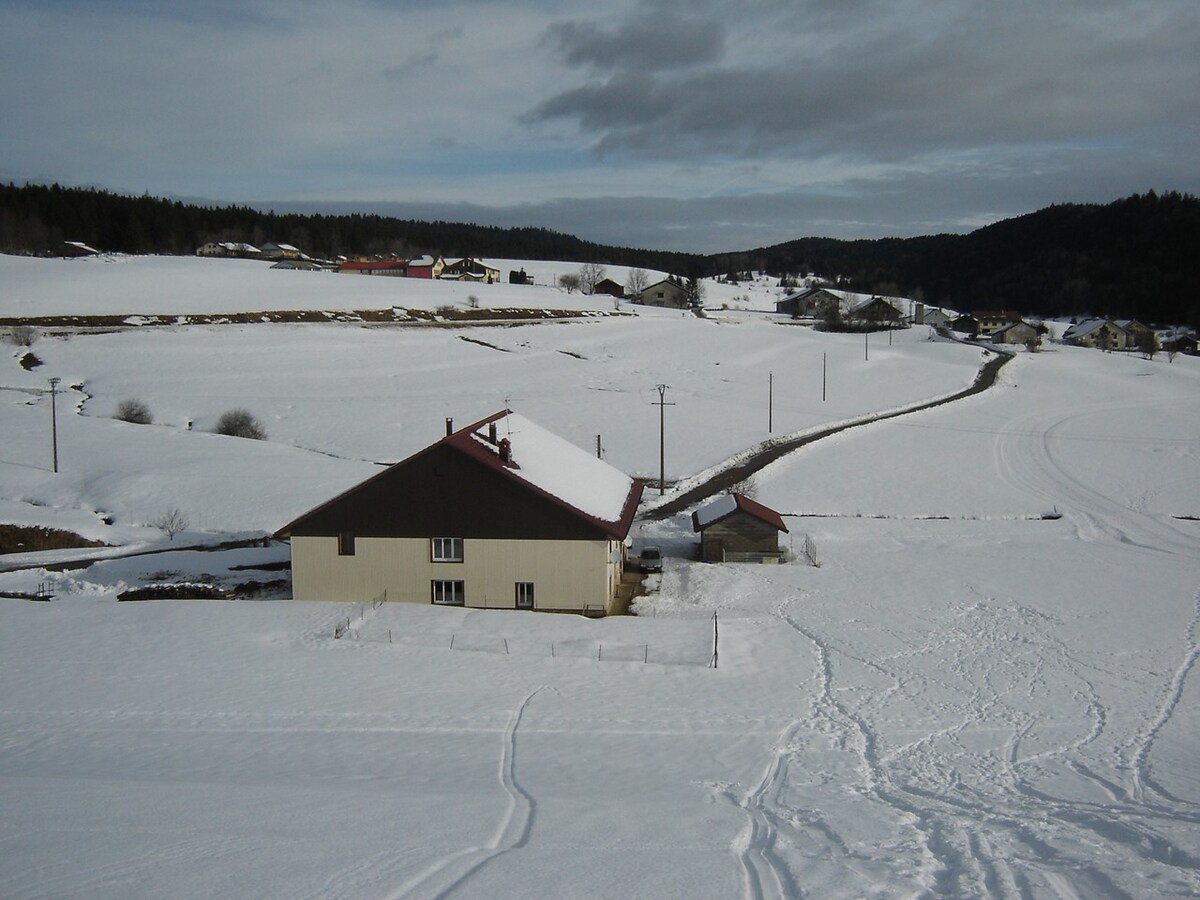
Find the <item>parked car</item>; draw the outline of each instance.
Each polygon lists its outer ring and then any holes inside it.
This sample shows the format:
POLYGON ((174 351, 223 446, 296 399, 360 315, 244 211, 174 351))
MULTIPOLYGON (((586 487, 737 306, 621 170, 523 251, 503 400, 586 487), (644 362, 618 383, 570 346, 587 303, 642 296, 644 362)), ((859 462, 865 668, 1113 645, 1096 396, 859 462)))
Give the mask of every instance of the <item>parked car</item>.
POLYGON ((658 573, 662 571, 662 557, 661 550, 657 547, 646 547, 642 549, 640 556, 640 570, 644 573, 658 573))

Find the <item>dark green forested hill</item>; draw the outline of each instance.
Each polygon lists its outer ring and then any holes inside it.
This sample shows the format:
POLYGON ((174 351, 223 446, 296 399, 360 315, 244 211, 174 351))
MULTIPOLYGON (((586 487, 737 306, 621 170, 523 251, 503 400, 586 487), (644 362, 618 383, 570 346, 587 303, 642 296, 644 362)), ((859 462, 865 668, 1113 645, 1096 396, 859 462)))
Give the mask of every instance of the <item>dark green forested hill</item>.
POLYGON ((407 257, 432 252, 441 255, 559 260, 629 265, 692 274, 703 263, 702 257, 688 254, 604 246, 543 228, 501 228, 464 223, 411 221, 371 214, 327 215, 265 212, 242 206, 208 207, 146 196, 130 197, 93 189, 35 185, 0 184, 0 253, 35 253, 58 247, 65 240, 80 241, 103 251, 134 253, 189 254, 208 241, 237 241, 259 245, 269 241, 293 244, 315 258, 333 258, 340 255, 396 253, 407 257))
POLYGON ((940 235, 902 239, 843 241, 807 238, 753 251, 742 257, 761 261, 771 271, 816 271, 828 277, 845 279, 857 290, 903 293, 921 292, 927 300, 962 309, 1009 308, 1032 314, 1065 315, 1088 313, 1137 318, 1147 322, 1200 324, 1200 200, 1187 194, 1150 192, 1102 205, 1062 204, 990 225, 965 235, 940 235))
POLYGON ((1107 204, 1062 204, 990 225, 969 234, 854 240, 809 237, 754 250, 702 255, 599 245, 543 228, 501 228, 461 223, 412 221, 370 214, 330 215, 277 214, 239 206, 201 206, 147 196, 131 197, 93 189, 0 183, 0 252, 37 253, 76 239, 108 252, 188 254, 207 241, 286 242, 316 257, 384 253, 564 260, 638 266, 694 277, 758 270, 781 276, 816 273, 858 290, 922 296, 928 301, 962 309, 1009 308, 1037 315, 1103 314, 1152 322, 1200 325, 1200 269, 1194 261, 1200 247, 1200 199, 1176 192, 1136 195, 1107 204))

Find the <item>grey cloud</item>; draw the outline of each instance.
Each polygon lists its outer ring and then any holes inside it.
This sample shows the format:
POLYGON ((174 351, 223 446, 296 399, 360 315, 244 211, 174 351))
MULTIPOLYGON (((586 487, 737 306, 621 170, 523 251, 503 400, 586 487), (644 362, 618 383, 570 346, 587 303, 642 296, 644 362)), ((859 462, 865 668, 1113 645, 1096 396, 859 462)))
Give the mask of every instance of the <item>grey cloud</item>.
POLYGON ((925 153, 1034 142, 1103 140, 1114 134, 1169 124, 1194 133, 1200 117, 1200 52, 1200 23, 1191 4, 1168 1, 1143 14, 1118 17, 1111 5, 1090 15, 1079 10, 1027 9, 1017 17, 1007 3, 978 6, 931 21, 927 5, 909 4, 910 22, 843 19, 822 7, 816 19, 824 30, 820 41, 810 39, 784 59, 679 72, 649 72, 639 79, 619 77, 563 91, 538 105, 527 116, 527 120, 574 119, 602 154, 622 153, 664 158, 768 155, 784 151, 808 155, 832 153, 894 161, 925 153))
POLYGON ((384 69, 383 74, 389 81, 404 81, 423 70, 433 65, 439 60, 440 54, 436 49, 429 49, 418 53, 414 53, 398 64, 384 69))
POLYGON ((571 21, 552 24, 545 33, 544 40, 559 51, 569 65, 608 70, 658 71, 712 62, 721 57, 725 35, 720 23, 679 15, 669 10, 656 10, 637 15, 614 30, 605 30, 593 21, 571 21))
POLYGON ((1085 157, 1061 157, 1048 152, 930 172, 897 171, 885 177, 853 179, 777 192, 695 198, 637 197, 569 198, 538 203, 492 206, 465 203, 269 204, 272 208, 333 212, 372 211, 404 218, 473 222, 501 227, 539 225, 605 244, 705 253, 747 250, 808 236, 844 238, 883 237, 971 231, 977 226, 1063 202, 1106 202, 1150 189, 1200 192, 1200 174, 1181 179, 1180 171, 1190 171, 1190 148, 1179 147, 1176 156, 1165 155, 1148 168, 1137 150, 1096 151, 1085 157))

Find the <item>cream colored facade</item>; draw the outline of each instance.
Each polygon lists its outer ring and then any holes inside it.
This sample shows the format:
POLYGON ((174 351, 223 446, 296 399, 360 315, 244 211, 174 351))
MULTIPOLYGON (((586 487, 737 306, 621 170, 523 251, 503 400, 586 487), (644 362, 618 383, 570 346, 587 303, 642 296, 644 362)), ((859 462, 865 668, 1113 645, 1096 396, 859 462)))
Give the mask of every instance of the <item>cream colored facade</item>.
POLYGON ((355 538, 353 555, 340 555, 337 537, 292 536, 293 596, 296 600, 368 601, 386 592, 389 601, 431 604, 433 581, 463 581, 465 607, 515 609, 517 583, 534 584, 534 609, 606 611, 619 583, 624 562, 623 543, 612 540, 589 541, 464 539, 462 562, 433 562, 430 538, 355 538))

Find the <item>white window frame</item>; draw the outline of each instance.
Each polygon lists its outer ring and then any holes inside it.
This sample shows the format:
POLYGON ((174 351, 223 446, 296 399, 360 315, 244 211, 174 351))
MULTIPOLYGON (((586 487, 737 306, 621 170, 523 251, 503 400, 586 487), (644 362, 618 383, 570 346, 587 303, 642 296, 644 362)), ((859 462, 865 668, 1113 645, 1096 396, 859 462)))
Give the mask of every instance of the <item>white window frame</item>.
POLYGON ((431 601, 432 605, 456 606, 465 606, 465 582, 461 580, 436 580, 431 580, 431 601))
POLYGON ((464 559, 464 542, 462 538, 446 537, 431 538, 430 546, 431 558, 432 562, 444 562, 461 563, 464 559))
POLYGON ((531 610, 535 608, 535 587, 533 582, 515 582, 515 607, 518 609, 527 609, 531 610))

